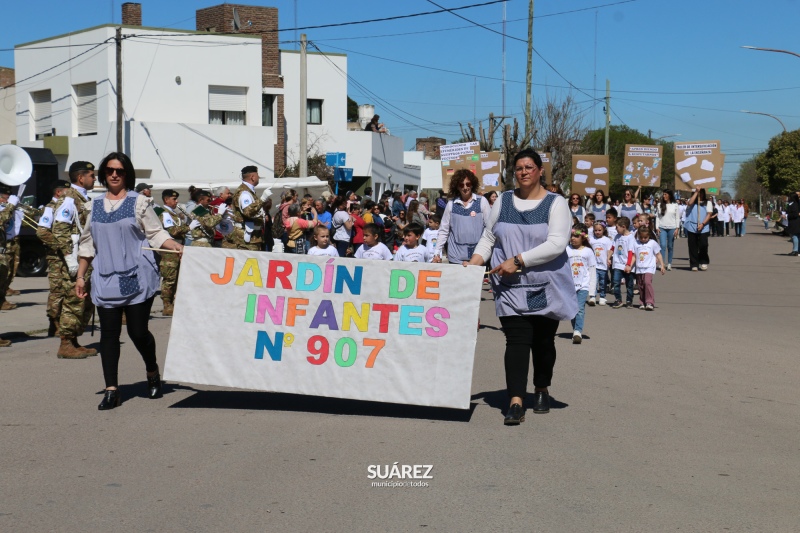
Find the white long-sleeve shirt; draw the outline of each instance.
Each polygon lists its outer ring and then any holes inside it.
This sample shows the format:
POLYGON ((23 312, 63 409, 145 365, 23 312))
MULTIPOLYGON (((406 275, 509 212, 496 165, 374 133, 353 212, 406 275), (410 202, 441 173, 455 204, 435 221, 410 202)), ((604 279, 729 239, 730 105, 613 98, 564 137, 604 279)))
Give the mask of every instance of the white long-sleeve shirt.
POLYGON ((656 207, 656 229, 675 229, 679 227, 681 218, 680 210, 677 203, 667 203, 665 214, 662 217, 660 207, 656 207))
POLYGON ((439 230, 438 238, 434 255, 440 257, 450 234, 450 224, 453 204, 458 203, 462 205, 465 209, 469 209, 475 201, 480 202, 481 213, 484 223, 484 227, 487 227, 490 215, 493 210, 489 205, 488 201, 485 197, 473 193, 472 197, 469 201, 465 203, 459 198, 448 202, 443 214, 439 230))
MULTIPOLYGON (((561 255, 568 245, 572 223, 572 214, 565 199, 559 195, 551 204, 547 240, 534 248, 523 252, 521 256, 524 266, 530 267, 546 263, 555 259, 561 255)), ((499 218, 504 195, 500 195, 492 207, 489 219, 482 237, 476 247, 474 253, 480 255, 486 262, 490 258, 495 239, 492 229, 499 218)), ((543 200, 524 200, 513 195, 514 206, 519 210, 523 211, 533 209, 543 200)))

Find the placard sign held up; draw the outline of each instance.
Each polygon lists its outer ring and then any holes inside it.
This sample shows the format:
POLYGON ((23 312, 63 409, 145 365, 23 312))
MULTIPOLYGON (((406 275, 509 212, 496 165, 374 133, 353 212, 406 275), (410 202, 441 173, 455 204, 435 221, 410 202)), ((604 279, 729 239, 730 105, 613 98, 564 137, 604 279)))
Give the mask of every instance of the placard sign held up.
POLYGON ((722 175, 724 164, 724 156, 721 152, 721 143, 717 141, 698 141, 674 144, 675 156, 675 189, 688 191, 694 188, 704 188, 711 194, 718 194, 722 184, 722 175))
POLYGON ((623 166, 623 185, 628 186, 635 186, 656 187, 660 185, 663 165, 663 146, 659 145, 638 145, 626 144, 623 166))
POLYGON ((583 195, 592 195, 598 190, 602 190, 608 195, 610 178, 609 167, 609 157, 605 155, 572 155, 572 185, 571 192, 583 195))

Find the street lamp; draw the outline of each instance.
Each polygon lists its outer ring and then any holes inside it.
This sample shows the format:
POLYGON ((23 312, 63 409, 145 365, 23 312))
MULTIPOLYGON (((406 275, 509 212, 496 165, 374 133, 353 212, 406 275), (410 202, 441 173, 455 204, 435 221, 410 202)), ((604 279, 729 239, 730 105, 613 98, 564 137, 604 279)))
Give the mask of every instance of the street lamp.
POLYGON ((773 115, 767 113, 759 112, 754 112, 745 110, 741 110, 742 113, 761 115, 770 117, 778 121, 781 125, 783 129, 783 133, 786 133, 786 128, 783 122, 777 117, 773 115))
POLYGON ((741 46, 742 48, 754 50, 772 52, 783 53, 795 56, 800 58, 800 54, 790 51, 779 49, 765 48, 761 47, 747 46, 741 46))
POLYGON ((677 133, 679 134, 672 134, 659 137, 655 139, 656 141, 661 140, 668 138, 681 136, 683 134, 677 133))

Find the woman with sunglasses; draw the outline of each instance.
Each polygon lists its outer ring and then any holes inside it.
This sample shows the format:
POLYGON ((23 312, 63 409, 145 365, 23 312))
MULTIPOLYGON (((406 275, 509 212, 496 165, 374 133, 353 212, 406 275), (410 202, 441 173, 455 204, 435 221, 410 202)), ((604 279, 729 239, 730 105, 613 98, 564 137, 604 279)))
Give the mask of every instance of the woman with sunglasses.
POLYGON ((623 195, 623 201, 617 209, 619 217, 625 216, 626 217, 633 221, 636 217, 638 215, 643 213, 642 207, 636 199, 642 187, 638 187, 635 193, 630 189, 626 189, 623 195))
POLYGON ((502 193, 493 206, 489 223, 468 264, 481 265, 491 259, 490 277, 495 297, 496 312, 501 322, 506 339, 505 360, 506 381, 510 404, 504 419, 504 425, 518 425, 524 420, 523 399, 526 395, 527 380, 531 357, 533 361, 534 413, 548 413, 550 406, 549 390, 556 358, 555 337, 560 320, 572 320, 579 308, 566 248, 570 238, 572 217, 565 198, 547 191, 541 183, 542 161, 535 151, 527 149, 516 154, 512 167, 518 188, 502 193))
POLYGON ((577 218, 579 223, 583 223, 586 212, 585 208, 581 205, 582 201, 581 196, 575 193, 570 195, 569 206, 571 213, 573 217, 577 218))
POLYGON ((170 238, 146 197, 135 192, 135 169, 126 154, 113 152, 106 156, 99 166, 99 181, 107 190, 105 195, 95 198, 79 244, 79 265, 75 292, 80 299, 90 296, 97 309, 100 319, 100 333, 101 357, 106 387, 104 397, 97 409, 103 410, 112 409, 122 404, 118 385, 118 369, 122 320, 124 312, 129 336, 145 362, 150 399, 162 397, 159 368, 156 359, 155 339, 148 329, 148 321, 155 294, 159 287, 159 271, 152 251, 143 249, 147 247, 159 248, 181 253, 183 246, 170 238), (91 277, 91 295, 85 291, 86 275, 91 264, 94 268, 91 277))
POLYGON ((469 261, 487 223, 491 210, 488 200, 483 196, 476 194, 480 184, 475 174, 465 168, 455 171, 451 179, 449 189, 449 199, 442 217, 433 263, 440 263, 444 247, 447 245, 447 257, 450 263, 459 264, 469 261))

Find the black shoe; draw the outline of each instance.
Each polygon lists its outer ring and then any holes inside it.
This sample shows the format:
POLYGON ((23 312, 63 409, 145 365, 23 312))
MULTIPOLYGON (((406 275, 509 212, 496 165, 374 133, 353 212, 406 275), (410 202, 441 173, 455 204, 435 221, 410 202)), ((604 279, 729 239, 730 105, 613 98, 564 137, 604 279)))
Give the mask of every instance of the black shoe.
POLYGON ((119 390, 115 389, 116 390, 105 390, 104 398, 98 406, 98 410, 108 410, 113 409, 121 405, 121 396, 119 390))
POLYGON ((622 301, 621 300, 617 300, 610 306, 611 308, 616 309, 622 308, 624 305, 622 301))
POLYGON ((518 425, 524 421, 524 412, 520 404, 515 403, 509 407, 508 411, 504 419, 504 425, 518 425))
POLYGON ((151 377, 149 375, 147 378, 148 385, 149 399, 155 399, 163 397, 162 390, 162 383, 159 371, 157 371, 156 375, 151 377))
POLYGON ((627 302, 626 304, 626 308, 628 309, 632 309, 634 306, 633 307, 633 302, 627 302))
POLYGON ((548 392, 535 392, 534 397, 533 412, 536 414, 540 414, 549 413, 550 407, 550 397, 548 392))

